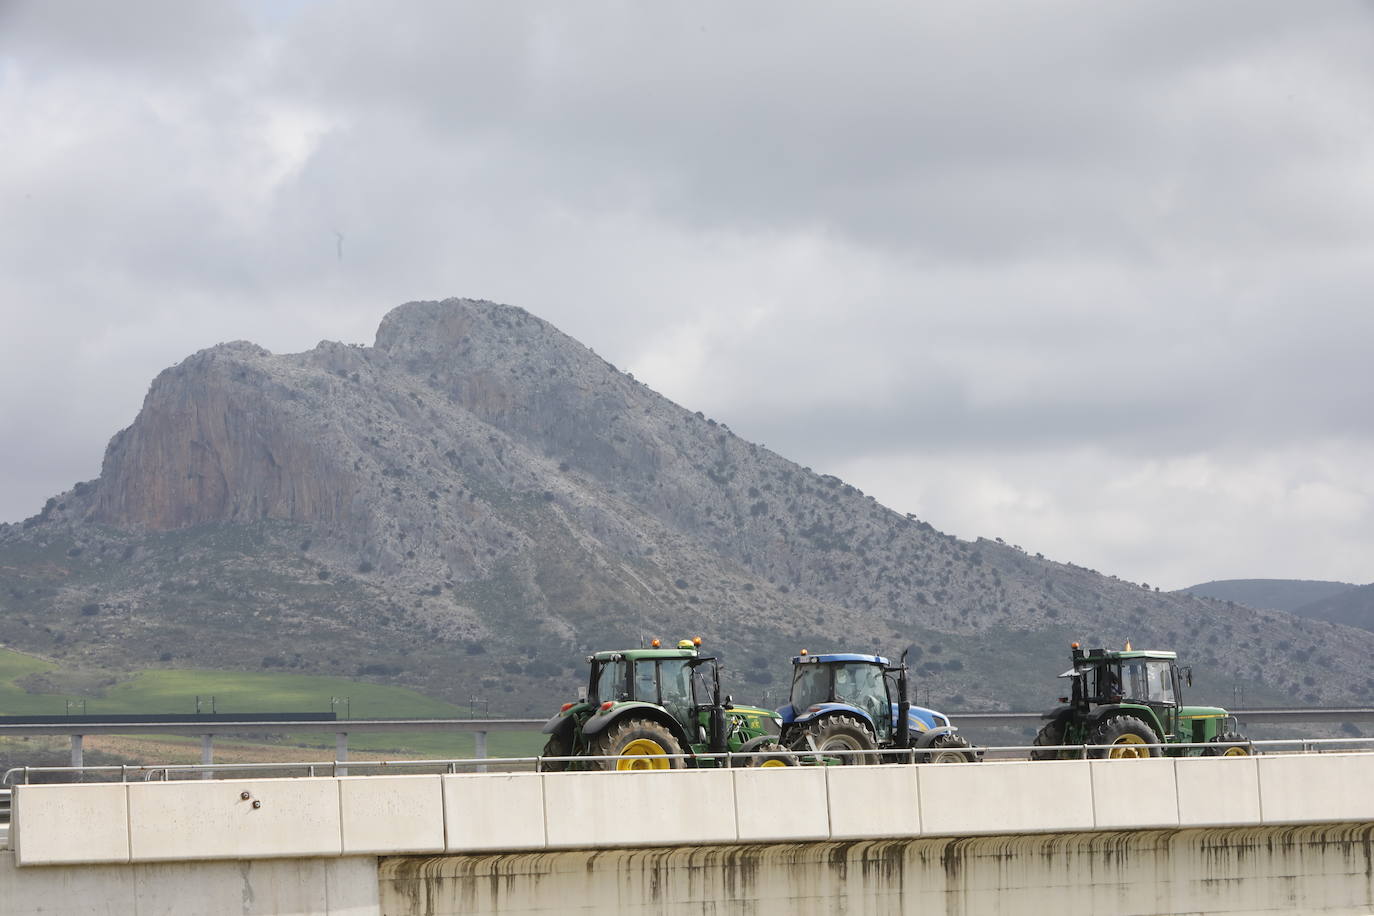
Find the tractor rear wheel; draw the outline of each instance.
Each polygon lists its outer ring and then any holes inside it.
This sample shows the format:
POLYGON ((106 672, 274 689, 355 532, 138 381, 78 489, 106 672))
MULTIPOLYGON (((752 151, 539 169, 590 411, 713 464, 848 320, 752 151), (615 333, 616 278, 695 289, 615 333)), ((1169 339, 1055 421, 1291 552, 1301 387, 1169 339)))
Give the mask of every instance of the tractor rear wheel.
MULTIPOLYGON (((542 751, 542 757, 567 757, 572 756, 572 749, 566 733, 561 731, 551 735, 542 751)), ((541 772, 562 772, 568 770, 570 766, 570 761, 564 760, 540 760, 541 772)))
POLYGON ((876 752, 877 743, 868 726, 859 719, 845 715, 830 715, 810 723, 799 732, 791 744, 792 750, 806 752, 813 748, 822 755, 849 752, 836 755, 841 765, 875 764, 879 762, 876 752))
MULTIPOLYGON (((1039 731, 1032 742, 1035 747, 1056 747, 1065 743, 1066 731, 1065 722, 1061 719, 1048 721, 1039 731)), ((1046 760, 1059 759, 1070 752, 1059 750, 1033 750, 1029 754, 1031 760, 1046 760)))
POLYGON ((1209 747, 1203 750, 1203 756, 1249 756, 1251 752, 1247 737, 1235 732, 1224 732, 1213 738, 1211 743, 1216 743, 1218 747, 1209 747))
POLYGON ((933 739, 929 746, 929 750, 917 757, 920 762, 933 763, 957 763, 974 762, 976 758, 970 749, 971 745, 965 738, 956 734, 942 734, 933 739))
POLYGON ((588 761, 589 768, 629 771, 675 769, 684 767, 684 760, 660 756, 683 753, 678 742, 667 727, 653 720, 629 718, 616 722, 594 738, 589 752, 590 756, 611 757, 618 759, 588 761))
POLYGON ((1110 748, 1093 750, 1089 754, 1095 758, 1132 759, 1161 756, 1161 749, 1147 745, 1158 744, 1159 739, 1150 726, 1136 716, 1118 715, 1101 722, 1089 735, 1087 743, 1091 745, 1111 745, 1110 748))

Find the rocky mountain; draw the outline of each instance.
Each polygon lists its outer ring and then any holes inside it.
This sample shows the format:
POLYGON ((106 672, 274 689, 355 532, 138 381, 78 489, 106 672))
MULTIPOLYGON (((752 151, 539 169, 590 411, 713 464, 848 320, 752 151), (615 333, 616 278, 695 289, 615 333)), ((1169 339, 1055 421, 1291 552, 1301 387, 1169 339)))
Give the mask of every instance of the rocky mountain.
POLYGON ((1374 633, 1220 601, 1168 594, 990 540, 963 541, 884 506, 843 480, 804 468, 653 392, 548 324, 517 308, 470 300, 408 303, 385 316, 372 347, 326 342, 303 354, 275 355, 244 341, 222 344, 193 355, 156 377, 135 422, 110 440, 99 479, 77 485, 21 524, 0 527, 0 641, 87 671, 167 666, 333 673, 404 683, 460 703, 487 700, 494 713, 542 714, 581 683, 587 651, 696 634, 726 659, 735 695, 771 704, 785 691, 789 657, 800 648, 911 652, 920 700, 954 707, 1037 708, 1052 704, 1070 640, 1175 647, 1193 664, 1198 693, 1229 700, 1233 685, 1244 685, 1250 702, 1349 702, 1374 697, 1366 660, 1374 650, 1374 633))
POLYGON ((1322 580, 1266 579, 1231 579, 1210 581, 1179 590, 1183 594, 1235 602, 1255 608, 1274 609, 1293 612, 1306 605, 1334 597, 1357 588, 1355 584, 1322 580))

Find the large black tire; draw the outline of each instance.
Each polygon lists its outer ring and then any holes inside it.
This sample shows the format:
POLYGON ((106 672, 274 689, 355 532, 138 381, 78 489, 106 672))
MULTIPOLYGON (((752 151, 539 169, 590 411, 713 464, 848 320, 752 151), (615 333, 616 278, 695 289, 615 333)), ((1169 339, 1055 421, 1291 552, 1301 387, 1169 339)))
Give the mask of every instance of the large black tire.
POLYGON ((666 726, 651 719, 626 718, 614 723, 592 739, 589 755, 619 758, 612 760, 588 761, 588 768, 602 770, 650 770, 683 768, 684 762, 681 758, 667 758, 654 755, 684 753, 677 740, 666 726))
POLYGON ((967 740, 958 734, 947 733, 938 736, 933 739, 927 750, 918 755, 918 761, 926 763, 955 763, 976 762, 976 757, 970 749, 971 745, 967 740))
POLYGON ((765 742, 753 748, 751 753, 758 756, 733 758, 730 765, 737 767, 773 767, 794 766, 798 764, 796 756, 786 748, 775 742, 765 742))
POLYGON ((833 754, 841 765, 875 764, 879 762, 875 736, 864 722, 851 716, 838 714, 823 717, 799 729, 790 742, 791 750, 810 753, 813 746, 823 756, 833 754), (854 753, 834 754, 838 751, 849 751, 854 753))
POLYGON ((1158 744, 1160 739, 1149 725, 1135 716, 1117 715, 1104 720, 1097 725, 1089 735, 1087 743, 1091 745, 1113 745, 1109 748, 1102 748, 1090 751, 1090 756, 1098 758, 1135 759, 1161 756, 1161 749, 1156 747, 1145 747, 1145 745, 1158 744))
MULTIPOLYGON (((565 730, 561 730, 552 734, 544 746, 542 753, 542 757, 567 757, 572 755, 572 749, 565 730)), ((540 761, 541 771, 546 772, 561 772, 570 769, 570 761, 564 760, 540 761)))
POLYGON ((1249 739, 1242 734, 1227 731, 1211 740, 1218 746, 1203 749, 1203 756, 1248 756, 1252 753, 1249 744, 1249 739))
MULTIPOLYGON (((1037 747, 1055 747, 1064 744, 1066 729, 1064 720, 1056 719, 1048 722, 1038 731, 1033 741, 1033 745, 1037 747)), ((1058 750, 1034 750, 1030 752, 1030 760, 1046 760, 1059 759, 1073 752, 1058 750)))

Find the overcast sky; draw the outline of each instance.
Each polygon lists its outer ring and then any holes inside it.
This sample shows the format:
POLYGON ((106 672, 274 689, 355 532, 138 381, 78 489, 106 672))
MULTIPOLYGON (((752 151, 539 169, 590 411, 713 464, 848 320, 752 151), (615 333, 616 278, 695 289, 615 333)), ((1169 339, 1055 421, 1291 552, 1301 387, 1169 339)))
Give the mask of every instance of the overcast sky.
POLYGON ((370 343, 384 312, 406 300, 469 295, 526 307, 681 404, 727 422, 734 431, 962 537, 987 536, 1164 589, 1233 576, 1374 581, 1374 4, 1357 2, 707 3, 60 2, 0 2, 0 522, 22 520, 75 481, 96 477, 110 435, 132 422, 153 375, 192 352, 223 340, 250 339, 278 353, 307 350, 323 338, 370 343))

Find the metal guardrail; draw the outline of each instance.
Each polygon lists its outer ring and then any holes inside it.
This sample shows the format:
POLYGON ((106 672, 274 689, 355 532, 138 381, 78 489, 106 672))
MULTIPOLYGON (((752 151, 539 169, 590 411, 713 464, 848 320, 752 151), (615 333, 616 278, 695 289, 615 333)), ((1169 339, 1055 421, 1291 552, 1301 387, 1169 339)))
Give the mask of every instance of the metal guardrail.
POLYGON ((223 719, 212 721, 182 722, 151 721, 103 722, 85 722, 76 717, 69 722, 33 723, 8 723, 0 716, 0 737, 8 735, 35 736, 41 735, 168 734, 186 735, 299 732, 352 733, 377 732, 436 731, 473 732, 520 731, 541 728, 548 719, 359 719, 262 721, 223 719))
MULTIPOLYGON (((121 733, 197 735, 271 731, 348 733, 418 731, 494 732, 538 729, 546 723, 546 718, 458 719, 425 718, 409 719, 353 719, 274 721, 240 721, 225 717, 214 721, 184 722, 149 721, 143 722, 82 722, 79 716, 68 722, 55 722, 43 724, 6 722, 0 715, 0 735, 92 735, 121 733)), ((1231 710, 1230 714, 1247 722, 1274 723, 1296 720, 1320 723, 1374 721, 1374 707, 1313 707, 1309 708, 1262 708, 1231 710)), ((947 713, 956 724, 971 726, 1023 726, 1042 719, 1044 711, 968 711, 947 713)))
MULTIPOLYGON (((276 772, 285 773, 299 772, 311 777, 344 775, 355 770, 375 770, 375 775, 402 770, 435 770, 451 774, 470 769, 481 772, 486 770, 548 772, 562 771, 566 767, 550 768, 549 764, 579 765, 625 761, 624 757, 609 756, 529 757, 428 759, 413 760, 347 760, 225 764, 114 765, 71 767, 14 767, 4 773, 0 786, 28 785, 34 777, 73 776, 87 782, 91 776, 109 775, 109 782, 170 781, 175 774, 202 779, 205 773, 224 778, 250 773, 276 772)), ((1245 747, 1250 754, 1292 753, 1301 754, 1326 753, 1357 749, 1357 745, 1366 745, 1365 752, 1374 753, 1374 737, 1327 739, 1288 739, 1219 743, 1136 744, 1128 746, 1133 750, 1153 749, 1210 751, 1215 753, 1230 747, 1245 747)), ((908 749, 904 750, 829 750, 824 753, 806 750, 788 752, 804 765, 825 764, 825 758, 879 758, 886 763, 921 764, 929 750, 908 749)), ((1100 756, 1123 746, 1078 744, 1049 746, 998 746, 969 748, 986 759, 1025 760, 1031 752, 1061 751, 1078 758, 1100 756)), ((779 756, 774 752, 645 755, 632 758, 638 761, 714 761, 726 768, 748 766, 756 759, 779 756)))

